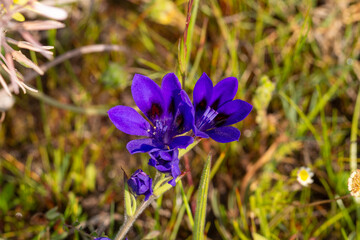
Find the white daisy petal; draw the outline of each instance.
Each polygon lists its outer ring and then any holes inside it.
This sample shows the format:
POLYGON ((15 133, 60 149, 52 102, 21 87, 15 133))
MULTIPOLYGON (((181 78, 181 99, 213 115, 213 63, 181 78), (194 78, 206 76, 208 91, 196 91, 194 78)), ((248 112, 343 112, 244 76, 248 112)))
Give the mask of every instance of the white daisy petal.
POLYGON ((297 175, 297 180, 301 185, 306 187, 314 182, 312 178, 314 175, 310 168, 306 167, 301 167, 298 172, 297 175))

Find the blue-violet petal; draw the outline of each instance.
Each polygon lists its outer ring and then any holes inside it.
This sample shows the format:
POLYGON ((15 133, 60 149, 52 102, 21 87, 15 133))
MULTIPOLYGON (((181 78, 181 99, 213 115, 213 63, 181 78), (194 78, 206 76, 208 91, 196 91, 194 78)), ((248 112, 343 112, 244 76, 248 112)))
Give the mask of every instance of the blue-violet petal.
POLYGON ((248 116, 252 109, 252 105, 242 100, 238 99, 237 99, 230 102, 228 102, 221 106, 217 111, 218 111, 218 115, 216 116, 214 120, 216 124, 216 126, 227 126, 241 121, 248 116))
POLYGON ((238 141, 240 137, 240 132, 237 128, 228 126, 224 127, 221 127, 212 129, 207 131, 208 135, 214 140, 221 143, 226 143, 234 141, 238 141))
POLYGON ((185 148, 192 143, 193 143, 193 138, 190 136, 180 136, 173 138, 173 139, 169 146, 171 148, 169 149, 181 148, 185 148))
POLYGON ((217 109, 222 105, 227 102, 233 100, 237 92, 238 88, 238 82, 237 78, 233 77, 229 77, 222 80, 215 85, 213 89, 211 101, 210 100, 209 106, 211 106, 211 108, 216 110, 217 109))
POLYGON ((135 74, 131 88, 133 98, 136 104, 139 108, 145 115, 147 118, 153 122, 157 119, 161 118, 163 116, 165 109, 165 104, 160 87, 152 80, 145 76, 139 74, 135 74))
POLYGON ((128 151, 132 154, 137 153, 143 153, 148 152, 155 149, 160 149, 164 148, 164 146, 154 140, 149 138, 144 138, 146 139, 139 139, 133 140, 128 143, 126 147, 128 151))
POLYGON ((115 106, 108 111, 108 115, 110 119, 116 127, 118 129, 128 134, 140 136, 149 136, 148 129, 150 129, 150 124, 137 112, 132 108, 125 106, 115 106))

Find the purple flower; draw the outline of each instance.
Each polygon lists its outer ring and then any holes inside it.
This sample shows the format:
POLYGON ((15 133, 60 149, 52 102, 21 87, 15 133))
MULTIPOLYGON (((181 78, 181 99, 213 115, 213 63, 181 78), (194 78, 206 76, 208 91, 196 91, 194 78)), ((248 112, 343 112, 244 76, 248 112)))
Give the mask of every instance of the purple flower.
POLYGON ((145 76, 137 74, 134 76, 131 90, 135 103, 144 114, 149 121, 145 120, 138 112, 132 108, 125 106, 117 106, 110 109, 108 113, 110 119, 118 129, 128 134, 140 136, 145 136, 146 138, 131 141, 127 144, 127 148, 130 153, 147 152, 160 149, 165 150, 179 148, 185 148, 193 142, 193 138, 189 136, 177 136, 192 129, 194 120, 194 111, 190 100, 185 91, 181 89, 180 82, 174 73, 169 73, 164 76, 162 83, 161 88, 152 80, 145 76))
POLYGON ((100 237, 98 238, 93 239, 95 240, 112 240, 110 238, 104 237, 100 237))
POLYGON ((174 186, 176 185, 176 179, 180 174, 181 172, 179 168, 179 164, 178 151, 176 148, 175 150, 161 151, 154 151, 149 153, 150 157, 149 161, 149 165, 154 167, 160 172, 164 173, 168 173, 174 178, 168 182, 168 183, 174 186))
POLYGON ((239 99, 233 100, 236 94, 238 87, 238 80, 234 77, 225 78, 213 87, 211 80, 204 72, 195 85, 193 93, 193 100, 195 111, 195 127, 194 129, 195 135, 203 138, 207 138, 209 137, 220 143, 225 143, 238 140, 240 136, 240 131, 233 127, 229 126, 242 120, 252 111, 252 105, 239 99))
POLYGON ((133 192, 137 195, 145 195, 145 202, 151 196, 153 192, 152 185, 152 179, 145 173, 140 169, 138 169, 130 178, 127 182, 128 184, 131 188, 133 192))

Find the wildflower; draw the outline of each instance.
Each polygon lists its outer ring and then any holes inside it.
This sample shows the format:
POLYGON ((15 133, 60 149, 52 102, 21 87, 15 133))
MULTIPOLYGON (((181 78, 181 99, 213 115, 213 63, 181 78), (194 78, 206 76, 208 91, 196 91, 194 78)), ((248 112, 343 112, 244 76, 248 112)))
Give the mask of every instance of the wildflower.
POLYGON ((149 154, 151 158, 149 160, 149 165, 155 167, 159 172, 166 173, 170 173, 170 175, 174 178, 167 183, 171 184, 173 186, 177 185, 176 184, 176 179, 180 174, 179 164, 178 151, 177 149, 173 150, 163 151, 158 151, 150 152, 149 154))
POLYGON ((243 120, 252 110, 252 105, 239 99, 233 100, 236 94, 238 87, 237 79, 234 77, 225 78, 213 87, 212 81, 210 79, 204 72, 195 85, 193 93, 193 100, 195 111, 195 127, 194 129, 195 135, 203 138, 207 138, 209 137, 220 143, 225 143, 238 140, 240 136, 240 131, 234 127, 228 126, 243 120))
POLYGON ((303 186, 307 187, 308 185, 313 183, 313 179, 311 178, 315 175, 314 174, 310 169, 311 168, 305 167, 301 167, 298 172, 297 175, 297 179, 299 183, 303 186))
POLYGON ((354 171, 353 171, 348 180, 348 190, 350 191, 351 195, 357 198, 360 198, 360 170, 358 169, 354 171))
POLYGON ((151 196, 153 192, 152 185, 152 179, 145 173, 140 169, 138 169, 130 178, 127 182, 128 184, 131 188, 133 192, 137 195, 145 195, 145 202, 151 196))
POLYGON ((95 239, 93 240, 112 240, 110 238, 104 237, 100 237, 95 239))
POLYGON ((169 150, 177 148, 185 148, 193 142, 193 138, 189 136, 177 136, 192 129, 193 123, 193 109, 190 100, 185 91, 181 89, 180 82, 174 73, 169 73, 164 76, 162 83, 161 88, 152 80, 145 76, 137 74, 134 76, 131 90, 135 103, 144 114, 149 121, 145 120, 138 112, 132 108, 125 106, 117 106, 110 109, 108 113, 110 119, 118 129, 128 134, 140 136, 144 136, 147 138, 134 140, 130 141, 127 145, 127 149, 131 154, 141 152, 148 152, 156 150, 169 150))

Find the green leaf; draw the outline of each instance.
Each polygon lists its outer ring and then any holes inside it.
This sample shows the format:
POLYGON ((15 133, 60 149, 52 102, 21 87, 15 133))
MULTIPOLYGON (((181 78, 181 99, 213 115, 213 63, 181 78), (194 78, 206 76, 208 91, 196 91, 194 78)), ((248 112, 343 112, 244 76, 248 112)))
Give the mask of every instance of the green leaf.
POLYGON ((157 182, 154 187, 154 191, 155 190, 159 188, 165 184, 165 182, 169 181, 173 178, 171 176, 167 177, 163 177, 165 176, 163 173, 163 175, 157 182))
POLYGON ((198 191, 197 200, 197 205, 195 215, 195 220, 193 234, 193 239, 196 240, 203 240, 204 238, 204 230, 205 224, 206 210, 208 191, 209 183, 210 179, 211 157, 210 155, 209 155, 204 167, 202 174, 198 191))
POLYGON ((93 191, 95 188, 96 180, 96 176, 97 172, 95 164, 91 163, 86 168, 85 176, 86 176, 87 181, 86 181, 88 189, 91 191, 93 191))
POLYGON ((55 207, 53 208, 48 211, 47 211, 45 215, 48 220, 54 220, 58 218, 61 214, 58 211, 58 207, 55 207))
POLYGON ((12 200, 14 196, 15 190, 15 185, 11 183, 7 183, 3 189, 4 190, 0 191, 0 210, 4 211, 2 212, 7 212, 12 206, 13 201, 12 200))
MULTIPOLYGON (((156 188, 154 188, 153 195, 157 197, 161 196, 164 193, 173 187, 173 186, 168 183, 165 183, 160 186, 156 188)), ((179 176, 176 180, 176 182, 180 181, 183 175, 179 176)))
POLYGON ((133 216, 136 209, 136 200, 132 193, 131 194, 128 188, 127 179, 125 175, 124 177, 124 191, 125 205, 126 215, 130 217, 133 216))
POLYGON ((256 240, 266 240, 268 239, 263 236, 255 232, 253 234, 253 239, 256 240))
POLYGON ((186 65, 185 61, 186 55, 185 50, 184 43, 182 39, 180 39, 180 41, 178 45, 178 59, 180 71, 182 73, 184 73, 186 69, 186 65))

